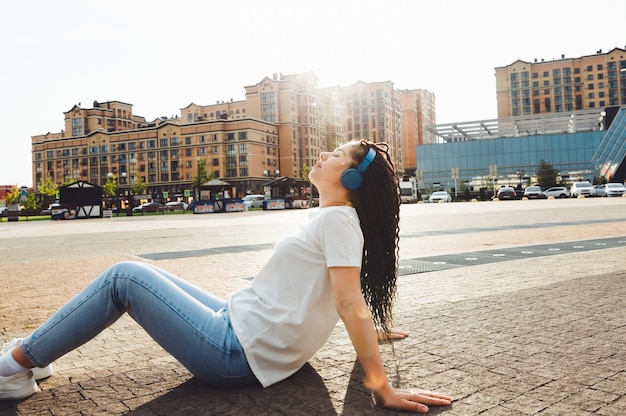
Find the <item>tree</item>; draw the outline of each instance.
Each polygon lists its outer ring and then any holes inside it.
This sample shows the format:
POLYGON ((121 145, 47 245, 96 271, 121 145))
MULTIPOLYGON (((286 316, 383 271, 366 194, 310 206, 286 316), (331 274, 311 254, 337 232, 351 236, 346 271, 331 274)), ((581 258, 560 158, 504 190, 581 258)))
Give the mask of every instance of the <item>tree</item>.
POLYGON ((50 177, 47 177, 38 187, 38 191, 45 197, 44 201, 46 202, 50 199, 55 198, 58 192, 58 186, 52 181, 50 177))
POLYGON ((312 205, 313 201, 313 186, 309 178, 309 174, 311 171, 313 169, 306 164, 304 164, 302 168, 302 177, 308 181, 309 185, 309 204, 312 205))
POLYGON ((134 195, 140 195, 145 193, 147 187, 141 175, 137 175, 132 186, 132 191, 134 195))
POLYGON ((33 190, 28 190, 26 196, 26 200, 24 206, 27 209, 37 209, 41 207, 41 202, 37 197, 33 190))
POLYGON ((6 200, 7 205, 12 205, 17 204, 20 195, 20 191, 16 184, 14 185, 11 190, 7 193, 6 200))
POLYGON ((206 165, 207 161, 203 159, 198 160, 197 167, 197 171, 196 175, 192 178, 192 186, 194 190, 195 199, 199 199, 199 195, 198 188, 204 183, 210 180, 215 176, 215 172, 207 173, 206 165))
POLYGON ((77 182, 77 179, 72 176, 70 176, 63 182, 62 186, 66 186, 73 183, 77 182))
POLYGON ((552 165, 548 163, 541 159, 540 165, 536 172, 537 180, 538 184, 542 189, 546 189, 557 185, 557 177, 559 176, 560 172, 555 169, 552 165))
POLYGON ((107 179, 102 187, 104 195, 107 197, 112 197, 116 195, 118 186, 118 181, 116 177, 112 175, 108 177, 107 178, 107 179))

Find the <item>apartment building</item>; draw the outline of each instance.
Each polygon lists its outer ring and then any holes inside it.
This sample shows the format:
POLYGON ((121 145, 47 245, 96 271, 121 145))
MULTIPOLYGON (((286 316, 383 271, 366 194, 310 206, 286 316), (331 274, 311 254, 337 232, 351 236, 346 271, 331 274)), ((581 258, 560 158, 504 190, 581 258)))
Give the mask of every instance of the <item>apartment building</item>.
POLYGON ((367 83, 358 80, 355 84, 340 88, 340 98, 345 110, 345 135, 347 140, 369 140, 375 142, 386 142, 389 146, 389 152, 397 171, 400 175, 404 170, 403 159, 403 147, 401 99, 402 93, 394 89, 393 83, 389 81, 367 83))
POLYGON ((435 95, 425 90, 417 90, 401 90, 401 108, 403 157, 404 171, 405 175, 415 176, 417 163, 416 150, 418 145, 437 143, 437 136, 425 127, 436 124, 435 95))
POLYGON ((567 59, 563 54, 560 59, 547 61, 535 59, 531 62, 518 60, 509 65, 495 68, 498 119, 553 113, 564 113, 582 110, 626 105, 626 49, 616 48, 604 53, 600 49, 593 55, 567 59))
POLYGON ((361 139, 389 143, 391 156, 400 175, 403 171, 403 153, 414 155, 414 144, 424 142, 424 125, 434 123, 434 95, 420 90, 402 92, 394 90, 392 82, 357 83, 348 87, 317 88, 317 75, 312 72, 291 75, 275 74, 245 88, 245 99, 221 101, 208 105, 190 104, 180 110, 180 117, 160 118, 150 121, 133 113, 131 104, 114 101, 95 103, 92 108, 82 108, 79 103, 65 113, 65 131, 32 136, 33 164, 33 182, 37 188, 46 177, 58 184, 79 180, 102 185, 112 175, 118 178, 120 194, 129 194, 133 183, 140 178, 147 186, 147 193, 156 198, 164 192, 175 195, 189 191, 200 160, 206 160, 207 169, 234 186, 233 198, 249 192, 262 193, 262 185, 274 176, 305 177, 307 169, 315 165, 321 151, 331 150, 349 139, 361 139), (402 97, 413 96, 410 108, 404 112, 413 118, 408 148, 404 143, 402 97))
MULTIPOLYGON (((80 179, 102 186, 111 174, 118 179, 118 186, 121 195, 130 195, 132 185, 140 175, 147 187, 146 193, 157 199, 164 191, 172 195, 183 194, 185 190, 191 190, 191 182, 200 160, 206 160, 207 171, 214 172, 217 177, 226 178, 243 194, 247 191, 258 191, 267 178, 264 172, 271 166, 278 166, 278 133, 275 125, 258 120, 247 118, 234 119, 222 118, 204 121, 199 116, 196 122, 183 123, 180 118, 161 118, 149 123, 144 122, 139 126, 122 126, 120 130, 90 129, 86 134, 68 137, 65 132, 32 136, 33 160, 33 183, 38 186, 48 177, 58 184, 80 179)), ((66 115, 66 125, 99 125, 97 121, 86 121, 84 116, 92 111, 75 106, 66 115)), ((196 113, 192 104, 183 111, 186 117, 187 112, 196 113)), ((106 126, 108 119, 104 118, 99 122, 106 126)), ((132 105, 127 109, 132 113, 132 105)))

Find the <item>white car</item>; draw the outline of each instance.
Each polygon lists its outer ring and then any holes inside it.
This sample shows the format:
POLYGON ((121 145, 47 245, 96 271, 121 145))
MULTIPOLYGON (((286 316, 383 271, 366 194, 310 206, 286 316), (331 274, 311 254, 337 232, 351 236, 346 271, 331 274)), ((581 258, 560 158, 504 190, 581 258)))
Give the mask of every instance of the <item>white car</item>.
POLYGON ((625 194, 626 192, 626 188, 623 184, 619 183, 607 183, 605 186, 605 193, 607 197, 616 196, 621 196, 625 194))
POLYGON ((551 196, 555 198, 565 198, 570 196, 570 194, 566 187, 551 187, 543 192, 544 196, 547 198, 551 196))
POLYGON ((582 195, 586 197, 593 196, 594 191, 593 186, 590 182, 586 181, 584 182, 574 182, 570 189, 571 197, 575 198, 582 195))
POLYGON ((262 208, 265 200, 265 196, 264 195, 256 194, 252 194, 250 195, 246 195, 243 199, 244 206, 246 209, 253 208, 262 208))
POLYGON ((606 192, 605 185, 593 185, 593 192, 592 196, 597 197, 604 197, 606 196, 606 192))
POLYGON ((432 194, 428 199, 429 203, 440 202, 440 201, 447 202, 452 202, 452 198, 450 194, 448 192, 444 191, 437 191, 432 194))
POLYGON ((528 186, 524 191, 524 197, 526 197, 530 199, 534 199, 545 198, 545 196, 542 192, 541 188, 538 186, 528 186))
POLYGON ((165 204, 167 208, 168 207, 173 210, 180 210, 185 211, 189 208, 189 204, 186 203, 181 201, 170 201, 165 204))

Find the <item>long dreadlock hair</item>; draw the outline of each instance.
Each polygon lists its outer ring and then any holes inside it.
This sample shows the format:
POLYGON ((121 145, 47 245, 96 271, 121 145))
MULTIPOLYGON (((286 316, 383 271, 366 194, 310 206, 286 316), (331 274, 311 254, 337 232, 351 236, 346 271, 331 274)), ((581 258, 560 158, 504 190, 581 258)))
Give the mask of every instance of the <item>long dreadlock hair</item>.
POLYGON ((364 159, 370 148, 376 150, 376 155, 363 174, 362 186, 350 192, 350 199, 358 214, 364 238, 364 243, 361 272, 361 289, 376 325, 388 336, 392 321, 392 309, 395 299, 398 262, 399 216, 401 201, 399 194, 398 178, 395 174, 394 167, 388 152, 389 146, 385 143, 375 143, 362 140, 353 153, 356 167, 364 159))

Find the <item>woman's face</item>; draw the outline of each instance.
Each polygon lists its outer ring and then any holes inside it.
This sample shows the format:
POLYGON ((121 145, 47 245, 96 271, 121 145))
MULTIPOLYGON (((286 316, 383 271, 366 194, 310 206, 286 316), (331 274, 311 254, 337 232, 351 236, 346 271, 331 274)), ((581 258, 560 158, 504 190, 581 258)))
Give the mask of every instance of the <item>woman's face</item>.
POLYGON ((319 189, 323 189, 329 186, 337 186, 342 187, 341 182, 341 176, 343 172, 354 165, 353 153, 358 143, 347 143, 337 148, 332 152, 322 152, 318 161, 313 167, 309 174, 310 181, 319 189))

